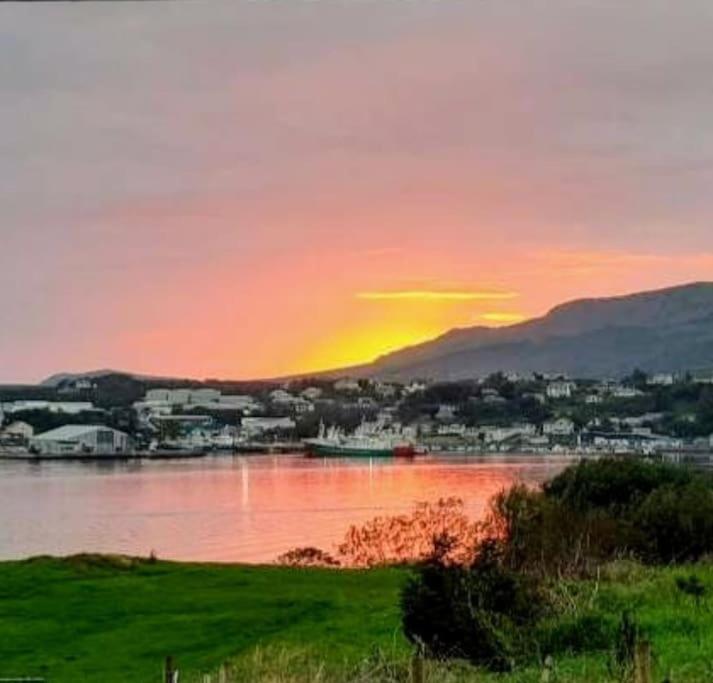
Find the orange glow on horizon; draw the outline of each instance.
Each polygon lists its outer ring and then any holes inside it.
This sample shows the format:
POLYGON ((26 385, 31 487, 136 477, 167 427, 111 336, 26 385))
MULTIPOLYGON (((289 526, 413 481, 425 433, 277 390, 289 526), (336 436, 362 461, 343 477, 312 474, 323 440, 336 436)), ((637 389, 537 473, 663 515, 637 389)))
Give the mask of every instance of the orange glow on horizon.
POLYGON ((488 312, 479 316, 479 319, 492 323, 505 325, 518 323, 524 321, 527 317, 521 313, 501 312, 488 312))

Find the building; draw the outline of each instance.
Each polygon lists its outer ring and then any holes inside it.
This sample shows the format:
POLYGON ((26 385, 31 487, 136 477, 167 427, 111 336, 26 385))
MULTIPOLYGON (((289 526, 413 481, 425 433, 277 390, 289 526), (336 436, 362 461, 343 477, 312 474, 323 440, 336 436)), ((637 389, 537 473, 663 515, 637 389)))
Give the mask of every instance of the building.
POLYGON ((625 399, 626 398, 635 398, 644 395, 644 392, 634 387, 619 385, 621 386, 615 386, 610 389, 610 395, 615 398, 625 399))
POLYGON ((28 423, 21 421, 15 421, 2 430, 2 435, 14 438, 21 440, 28 441, 34 436, 34 428, 28 423))
POLYGON ((319 399, 323 395, 323 390, 318 387, 308 387, 302 391, 300 395, 303 398, 312 401, 319 399))
POLYGON ((573 421, 568 418, 559 418, 554 420, 548 421, 543 424, 543 433, 548 436, 570 436, 574 434, 575 430, 575 425, 573 421))
POLYGON ((125 433, 100 425, 66 425, 33 437, 30 441, 30 450, 38 455, 55 456, 107 456, 131 452, 132 446, 130 437, 125 433))
POLYGON ((455 419, 457 410, 456 406, 448 404, 441 404, 435 416, 435 419, 442 422, 451 421, 455 419))
POLYGON ((345 378, 335 382, 333 387, 335 391, 345 393, 357 393, 361 392, 361 387, 358 381, 354 379, 345 378))
POLYGON ((573 392, 576 386, 573 382, 565 381, 556 381, 548 383, 546 390, 547 397, 551 399, 566 399, 571 398, 573 392))
POLYGON ((248 438, 260 436, 266 433, 279 431, 284 432, 292 431, 296 428, 296 424, 292 418, 286 417, 246 417, 242 419, 241 424, 243 435, 248 438))
POLYGON ((163 388, 147 390, 144 400, 145 403, 161 403, 178 406, 183 406, 189 404, 203 405, 209 403, 214 403, 219 401, 222 393, 218 390, 207 388, 188 389, 188 388, 173 389, 163 388))
POLYGON ((36 410, 60 414, 69 414, 74 415, 79 413, 89 411, 96 412, 99 410, 90 402, 62 402, 39 400, 19 400, 9 403, 0 404, 0 411, 6 414, 10 414, 19 412, 36 410))
POLYGON ((672 386, 675 382, 675 376, 671 373, 659 373, 652 376, 653 377, 648 378, 647 383, 648 385, 657 386, 672 386))

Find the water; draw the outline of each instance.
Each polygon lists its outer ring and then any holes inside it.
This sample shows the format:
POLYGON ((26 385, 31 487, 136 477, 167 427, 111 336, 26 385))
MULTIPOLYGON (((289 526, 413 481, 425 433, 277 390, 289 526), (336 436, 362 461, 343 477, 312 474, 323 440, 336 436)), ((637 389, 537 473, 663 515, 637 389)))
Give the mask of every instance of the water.
POLYGON ((152 550, 160 557, 180 560, 272 562, 278 555, 294 547, 312 545, 331 552, 351 524, 358 524, 378 515, 409 511, 415 503, 450 496, 461 497, 473 518, 481 517, 492 494, 515 482, 538 483, 556 474, 571 461, 561 457, 427 457, 410 462, 385 460, 317 460, 289 455, 274 456, 220 457, 191 460, 119 462, 0 462, 0 560, 43 554, 65 555, 85 551, 148 555, 152 550))

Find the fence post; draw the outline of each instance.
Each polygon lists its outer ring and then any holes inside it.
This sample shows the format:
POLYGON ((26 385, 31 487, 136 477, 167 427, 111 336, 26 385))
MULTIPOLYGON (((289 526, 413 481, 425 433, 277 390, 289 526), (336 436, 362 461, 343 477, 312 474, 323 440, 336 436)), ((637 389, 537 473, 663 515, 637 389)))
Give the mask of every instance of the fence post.
POLYGON ((178 670, 174 669, 173 657, 167 656, 165 660, 164 671, 164 683, 178 683, 179 678, 179 674, 178 670))
POLYGON ((636 643, 634 670, 634 677, 635 683, 652 683, 651 672, 651 646, 649 641, 642 640, 636 643))
POLYGON ((411 668, 411 679, 412 683, 425 683, 425 676, 424 659, 419 652, 412 657, 411 668))

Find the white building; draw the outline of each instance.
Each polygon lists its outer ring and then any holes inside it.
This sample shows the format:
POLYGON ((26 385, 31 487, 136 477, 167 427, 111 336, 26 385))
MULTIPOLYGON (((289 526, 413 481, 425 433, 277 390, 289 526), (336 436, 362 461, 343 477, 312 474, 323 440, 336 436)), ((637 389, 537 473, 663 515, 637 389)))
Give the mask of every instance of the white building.
POLYGON ((113 455, 131 452, 131 439, 127 434, 104 426, 82 425, 66 425, 33 437, 30 441, 30 450, 40 455, 62 456, 103 455, 113 455))
POLYGON ((531 437, 536 435, 537 429, 534 424, 525 423, 523 424, 513 425, 509 427, 489 426, 482 427, 478 430, 479 434, 486 443, 500 443, 516 437, 531 437))
POLYGON ((546 390, 547 397, 551 399, 566 399, 571 398, 573 392, 577 385, 572 382, 566 381, 557 381, 548 383, 546 390))
POLYGON ((358 381, 354 379, 345 378, 335 382, 333 387, 335 391, 339 392, 348 393, 357 393, 361 392, 361 387, 358 381))
POLYGON ((575 425, 573 421, 568 418, 559 418, 554 420, 548 421, 543 424, 543 434, 550 436, 570 436, 574 434, 575 430, 575 425))
POLYGON ((178 406, 182 406, 192 404, 202 405, 208 403, 218 402, 221 397, 221 391, 208 388, 199 388, 195 389, 183 388, 176 389, 160 388, 147 390, 144 400, 145 403, 163 403, 178 406))
POLYGON ((316 387, 308 387, 300 393, 302 398, 312 401, 318 399, 322 396, 323 392, 322 388, 316 387))
POLYGON ((34 436, 34 428, 28 423, 21 421, 15 421, 3 429, 1 433, 7 436, 16 438, 27 441, 34 436))
POLYGON ((632 387, 620 385, 621 386, 615 386, 610 389, 610 395, 615 398, 633 398, 638 397, 644 395, 644 393, 638 389, 632 387))
POLYGON ((407 385, 403 387, 403 391, 405 395, 410 395, 418 393, 423 393, 427 389, 427 385, 423 382, 418 381, 414 381, 407 385))
POLYGON ((243 435, 249 438, 259 436, 267 432, 278 431, 291 431, 295 429, 296 425, 295 421, 291 418, 285 417, 246 417, 242 419, 241 424, 243 435))
POLYGON ((37 410, 60 414, 76 414, 87 411, 95 411, 97 410, 91 402, 59 402, 40 400, 19 400, 11 403, 0 404, 0 409, 3 413, 10 414, 24 411, 37 410))
POLYGON ((672 386, 675 382, 675 376, 670 373, 658 373, 647 379, 647 384, 654 386, 672 386))
POLYGON ((454 405, 446 404, 441 404, 435 416, 435 419, 441 421, 447 421, 454 420, 456 416, 456 408, 454 405))

